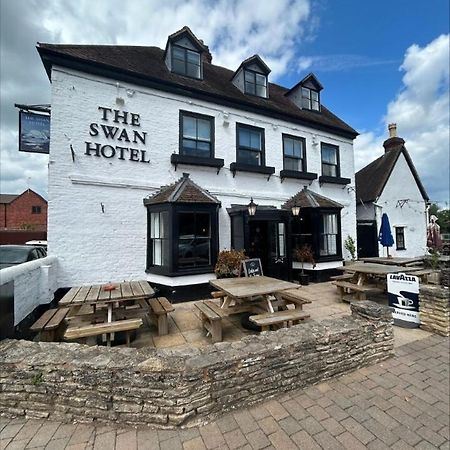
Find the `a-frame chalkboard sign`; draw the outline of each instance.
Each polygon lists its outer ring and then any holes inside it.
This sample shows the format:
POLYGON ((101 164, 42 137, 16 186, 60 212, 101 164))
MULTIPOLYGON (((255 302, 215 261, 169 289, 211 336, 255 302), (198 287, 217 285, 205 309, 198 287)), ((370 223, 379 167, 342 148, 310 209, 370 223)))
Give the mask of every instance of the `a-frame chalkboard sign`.
POLYGON ((253 258, 255 259, 251 259, 243 260, 241 263, 240 276, 251 277, 259 276, 263 276, 263 273, 261 261, 259 258, 253 258))

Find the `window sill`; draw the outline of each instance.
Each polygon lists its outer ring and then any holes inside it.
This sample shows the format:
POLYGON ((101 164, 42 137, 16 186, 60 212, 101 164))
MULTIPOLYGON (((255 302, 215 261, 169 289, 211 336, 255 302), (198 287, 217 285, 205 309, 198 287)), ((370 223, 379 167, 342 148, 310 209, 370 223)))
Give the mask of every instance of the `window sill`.
POLYGON ((319 178, 319 182, 320 184, 327 183, 332 184, 345 185, 350 184, 351 181, 350 178, 335 177, 327 176, 320 176, 319 178))
POLYGON ((213 167, 219 170, 224 166, 224 159, 214 158, 209 158, 193 156, 184 155, 176 154, 171 154, 171 162, 175 167, 175 171, 178 164, 187 165, 202 166, 209 167, 213 167))
POLYGON ((285 178, 301 179, 308 180, 314 180, 318 177, 316 173, 304 172, 297 171, 291 170, 281 170, 280 173, 280 177, 282 180, 285 178))
POLYGON ((248 164, 238 163, 231 163, 230 165, 230 169, 233 173, 233 177, 235 176, 236 172, 240 171, 243 172, 260 173, 261 174, 268 175, 268 179, 269 181, 271 175, 275 173, 275 167, 267 166, 257 166, 248 164))

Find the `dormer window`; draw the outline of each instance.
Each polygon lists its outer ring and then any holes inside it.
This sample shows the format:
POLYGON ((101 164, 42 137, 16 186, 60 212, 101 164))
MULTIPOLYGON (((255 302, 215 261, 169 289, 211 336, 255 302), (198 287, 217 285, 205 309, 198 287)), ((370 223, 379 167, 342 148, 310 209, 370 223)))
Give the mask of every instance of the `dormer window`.
POLYGON ((254 95, 265 98, 267 95, 267 76, 251 70, 245 69, 244 72, 245 89, 245 93, 248 94, 254 95))
POLYGON ((302 108, 307 109, 318 111, 320 110, 319 95, 317 91, 304 87, 303 86, 301 90, 302 94, 302 108))
POLYGON ((200 53, 177 45, 172 45, 172 71, 175 73, 195 78, 201 78, 201 60, 200 53))

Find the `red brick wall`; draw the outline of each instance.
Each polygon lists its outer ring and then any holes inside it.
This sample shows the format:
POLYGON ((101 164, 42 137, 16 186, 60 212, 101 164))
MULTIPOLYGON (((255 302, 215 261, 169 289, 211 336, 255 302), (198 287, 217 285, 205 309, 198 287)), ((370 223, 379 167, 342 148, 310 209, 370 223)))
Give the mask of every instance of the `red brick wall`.
POLYGON ((5 218, 6 205, 4 204, 0 204, 0 228, 5 228, 6 226, 6 216, 5 218))
MULTIPOLYGON (((46 231, 47 227, 47 202, 35 192, 28 190, 21 195, 9 204, 6 204, 6 228, 11 229, 27 229, 39 231, 46 231), (40 214, 32 214, 32 206, 40 206, 41 210, 40 214)), ((4 223, 4 210, 3 213, 3 218, 1 223, 4 223)))

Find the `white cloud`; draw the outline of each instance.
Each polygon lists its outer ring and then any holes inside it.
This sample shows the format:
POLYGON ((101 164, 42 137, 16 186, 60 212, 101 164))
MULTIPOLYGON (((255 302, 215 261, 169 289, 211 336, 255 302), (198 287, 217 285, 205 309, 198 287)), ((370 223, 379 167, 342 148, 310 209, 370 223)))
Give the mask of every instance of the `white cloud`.
POLYGON ((415 44, 407 49, 403 62, 399 69, 404 71, 402 91, 387 105, 386 115, 383 119, 385 132, 379 135, 372 132, 363 133, 355 140, 355 163, 358 170, 383 153, 382 143, 387 138, 387 124, 392 122, 398 124, 398 135, 405 139, 407 148, 427 190, 431 200, 443 202, 449 201, 449 157, 450 149, 449 122, 450 118, 449 105, 449 35, 441 35, 430 43, 422 48, 415 44))
POLYGON ((372 58, 367 56, 352 54, 334 54, 332 55, 326 55, 304 56, 298 58, 297 62, 297 66, 299 70, 321 71, 325 72, 336 71, 342 71, 351 70, 357 68, 394 64, 398 61, 375 58, 372 58))

